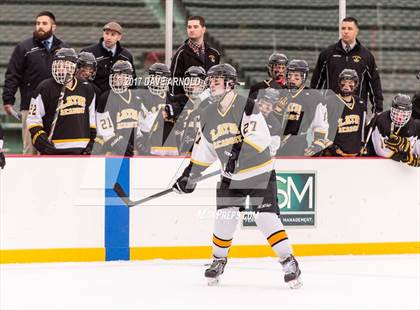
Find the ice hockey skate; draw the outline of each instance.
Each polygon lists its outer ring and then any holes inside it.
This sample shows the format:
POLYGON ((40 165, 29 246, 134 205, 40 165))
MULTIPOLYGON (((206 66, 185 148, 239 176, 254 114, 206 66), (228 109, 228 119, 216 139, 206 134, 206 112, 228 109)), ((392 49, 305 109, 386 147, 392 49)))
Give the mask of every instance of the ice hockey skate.
POLYGON ((290 255, 284 260, 280 262, 282 266, 284 273, 285 273, 284 278, 285 282, 288 284, 291 289, 298 289, 302 287, 303 283, 300 277, 301 273, 301 271, 299 268, 297 260, 295 259, 293 255, 290 255))
POLYGON ((219 278, 221 274, 223 274, 225 266, 227 262, 227 258, 214 258, 213 262, 212 263, 209 268, 205 270, 205 276, 207 279, 209 287, 210 286, 214 286, 219 284, 219 278))

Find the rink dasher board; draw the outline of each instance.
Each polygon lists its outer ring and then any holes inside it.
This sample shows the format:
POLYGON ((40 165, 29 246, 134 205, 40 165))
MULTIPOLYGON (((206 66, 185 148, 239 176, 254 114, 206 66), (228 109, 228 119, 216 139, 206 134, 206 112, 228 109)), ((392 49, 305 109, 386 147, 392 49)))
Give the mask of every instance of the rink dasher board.
MULTIPOLYGON (((118 198, 109 197, 109 185, 114 182, 107 167, 111 165, 115 172, 122 167, 122 158, 28 157, 11 156, 7 158, 7 168, 0 172, 0 263, 33 262, 124 260, 163 258, 169 259, 208 258, 211 254, 211 241, 214 217, 216 177, 202 182, 192 195, 178 195, 173 193, 129 210, 124 209, 118 198), (123 216, 110 217, 109 210, 122 212, 123 216)), ((382 254, 420 253, 419 235, 420 209, 419 197, 420 179, 420 169, 410 168, 389 160, 377 159, 282 159, 275 160, 276 171, 301 172, 314 172, 316 176, 316 191, 315 195, 316 225, 305 227, 286 227, 297 255, 382 254)), ((169 187, 188 163, 188 159, 176 157, 164 158, 141 157, 130 159, 124 167, 132 199, 138 199, 169 187)), ((230 253, 231 257, 261 257, 274 255, 259 230, 238 227, 230 253)))

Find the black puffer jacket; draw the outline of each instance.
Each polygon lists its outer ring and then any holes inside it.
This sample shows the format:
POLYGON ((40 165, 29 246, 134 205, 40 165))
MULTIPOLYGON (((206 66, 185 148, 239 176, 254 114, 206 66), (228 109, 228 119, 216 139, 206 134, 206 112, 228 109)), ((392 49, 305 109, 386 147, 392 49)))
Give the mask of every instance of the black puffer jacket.
MULTIPOLYGON (((109 80, 110 71, 113 65, 116 61, 121 60, 129 61, 132 65, 134 70, 133 56, 127 49, 123 48, 119 42, 117 42, 115 55, 113 56, 111 52, 105 49, 102 44, 104 38, 101 38, 99 43, 95 44, 83 49, 82 51, 89 52, 93 54, 96 58, 97 62, 97 72, 94 80, 94 84, 100 89, 102 93, 110 89, 109 80)), ((135 77, 135 70, 134 72, 134 79, 135 77)))
POLYGON ((41 41, 38 40, 33 37, 20 42, 15 48, 11 56, 5 76, 5 81, 2 98, 4 104, 15 104, 15 95, 18 89, 20 90, 21 96, 20 110, 28 110, 32 94, 40 82, 48 78, 52 78, 51 68, 54 54, 58 49, 68 46, 54 36, 51 48, 48 53, 41 41))

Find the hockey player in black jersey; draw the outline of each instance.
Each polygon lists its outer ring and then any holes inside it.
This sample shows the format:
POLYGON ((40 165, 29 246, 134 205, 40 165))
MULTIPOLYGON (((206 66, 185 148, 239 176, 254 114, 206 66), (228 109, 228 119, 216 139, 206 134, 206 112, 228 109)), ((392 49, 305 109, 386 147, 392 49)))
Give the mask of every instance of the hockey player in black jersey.
POLYGON ((412 119, 412 103, 409 95, 397 94, 392 101, 391 109, 378 115, 372 134, 372 141, 376 155, 383 157, 390 158, 396 161, 405 163, 410 166, 416 167, 420 167, 420 121, 412 119))
POLYGON ((3 150, 4 144, 4 137, 3 130, 1 124, 0 125, 0 168, 3 169, 5 167, 6 163, 4 154, 3 150))
POLYGON ((260 91, 269 88, 280 89, 286 87, 286 70, 288 62, 287 55, 276 52, 269 56, 268 60, 267 71, 270 78, 263 81, 257 83, 251 86, 249 94, 249 98, 256 100, 260 91))
POLYGON ((324 150, 325 142, 318 146, 315 142, 313 149, 314 155, 351 157, 358 156, 361 151, 365 125, 366 107, 365 102, 353 93, 358 86, 359 80, 356 70, 350 69, 344 69, 339 75, 339 93, 327 96, 326 101, 328 110, 329 132, 329 140, 334 142, 324 150))
POLYGON ((47 79, 41 82, 34 93, 31 102, 27 122, 28 128, 32 137, 32 142, 35 147, 41 154, 52 155, 71 155, 90 154, 91 149, 96 135, 95 106, 95 94, 91 85, 87 82, 79 79, 74 76, 76 67, 77 56, 74 50, 69 48, 62 48, 55 54, 52 66, 52 72, 53 78, 47 79))
POLYGON ((320 92, 317 90, 308 89, 305 84, 309 70, 309 67, 306 61, 293 59, 289 62, 287 67, 286 82, 287 88, 280 91, 280 99, 274 108, 274 115, 280 120, 282 127, 281 146, 277 154, 279 156, 296 156, 311 155, 304 150, 310 149, 312 144, 322 142, 326 139, 328 132, 328 128, 327 109, 320 92))
POLYGON ((169 86, 170 71, 166 65, 161 63, 156 63, 149 67, 149 74, 146 80, 147 89, 141 89, 141 96, 143 100, 145 115, 146 119, 142 122, 140 135, 143 135, 141 150, 141 154, 148 155, 158 155, 162 156, 169 155, 178 155, 178 150, 174 127, 175 120, 174 116, 169 114, 165 109, 166 104, 171 100, 168 90, 169 86))
POLYGON ((205 92, 206 86, 206 73, 203 67, 191 66, 185 73, 183 81, 183 88, 185 93, 173 96, 171 102, 166 105, 165 112, 176 120, 174 128, 178 143, 178 147, 180 155, 190 155, 199 127, 200 113, 200 109, 205 108, 201 104, 209 92, 205 92))
POLYGON ((97 62, 95 57, 92 53, 88 52, 79 52, 78 57, 76 68, 76 78, 87 81, 91 84, 95 92, 97 99, 101 95, 101 91, 99 87, 98 87, 92 82, 96 76, 97 66, 97 62))
POLYGON ((107 154, 125 156, 133 156, 135 148, 137 131, 141 117, 142 101, 139 95, 129 88, 132 84, 133 80, 133 69, 130 62, 120 60, 112 66, 109 81, 111 89, 102 94, 98 100, 97 111, 98 135, 103 139, 107 154))
POLYGON ((215 161, 219 160, 222 165, 223 174, 217 188, 217 210, 213 239, 213 263, 205 272, 205 276, 208 280, 210 285, 218 283, 219 276, 223 273, 227 260, 228 253, 239 217, 239 212, 245 210, 245 199, 250 195, 250 205, 255 213, 256 223, 279 258, 285 273, 284 280, 293 288, 299 288, 302 284, 300 277, 301 272, 295 259, 289 240, 279 216, 279 209, 277 205, 277 185, 273 162, 270 155, 269 146, 271 140, 269 130, 264 118, 253 101, 239 95, 236 90, 237 80, 236 70, 229 64, 214 65, 207 73, 210 92, 208 105, 200 116, 200 132, 193 149, 190 163, 173 186, 174 191, 181 193, 192 193, 195 187, 190 181, 198 176, 215 161))
POLYGON ((260 111, 265 119, 270 132, 271 138, 271 142, 269 146, 271 156, 275 156, 280 146, 281 125, 279 121, 273 114, 273 106, 275 106, 280 99, 280 94, 278 90, 272 88, 268 88, 260 92, 257 101, 258 106, 260 111))

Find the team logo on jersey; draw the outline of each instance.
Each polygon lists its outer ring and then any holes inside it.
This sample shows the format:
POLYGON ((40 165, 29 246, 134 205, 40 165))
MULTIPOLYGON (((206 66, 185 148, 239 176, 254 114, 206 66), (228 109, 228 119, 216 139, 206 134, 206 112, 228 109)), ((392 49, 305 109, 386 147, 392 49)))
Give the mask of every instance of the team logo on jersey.
POLYGON ((71 96, 67 96, 66 98, 66 102, 61 105, 60 111, 60 115, 64 116, 65 115, 84 114, 85 112, 86 102, 86 98, 82 96, 77 95, 73 95, 71 96))
POLYGON ((209 55, 209 58, 211 62, 215 63, 216 60, 214 55, 209 55))
POLYGON ((361 60, 363 58, 357 55, 353 55, 355 56, 352 56, 352 58, 355 63, 359 63, 361 60))
MULTIPOLYGON (((316 172, 276 172, 278 206, 280 210, 280 216, 284 225, 287 226, 305 226, 314 227, 315 225, 316 207, 316 172)), ((247 207, 242 219, 242 226, 249 228, 256 227, 254 219, 254 213, 247 207)), ((264 206, 264 205, 256 207, 258 209, 264 206)))

